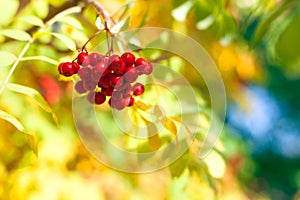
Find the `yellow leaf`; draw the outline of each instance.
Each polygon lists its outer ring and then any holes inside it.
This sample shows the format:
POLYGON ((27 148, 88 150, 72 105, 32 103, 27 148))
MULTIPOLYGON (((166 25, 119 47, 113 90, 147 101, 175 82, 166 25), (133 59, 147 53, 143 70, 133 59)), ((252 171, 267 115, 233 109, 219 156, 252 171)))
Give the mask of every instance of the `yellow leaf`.
POLYGON ((36 156, 38 157, 38 145, 37 140, 35 136, 31 134, 27 134, 26 132, 25 136, 28 142, 29 146, 36 156))
POLYGON ((174 122, 168 117, 167 116, 165 123, 164 122, 164 126, 169 132, 170 130, 170 133, 177 137, 177 128, 174 122))
POLYGON ((224 159, 220 154, 213 150, 204 158, 204 162, 205 162, 208 168, 210 175, 216 178, 221 178, 224 176, 226 168, 226 164, 224 159))
POLYGON ((163 112, 160 106, 156 105, 154 105, 154 113, 157 118, 163 123, 164 123, 165 119, 165 117, 163 112))
POLYGON ((135 107, 138 107, 136 108, 140 109, 144 111, 149 110, 151 107, 151 105, 140 100, 136 100, 135 105, 134 103, 135 107))
POLYGON ((146 15, 147 15, 147 11, 149 6, 149 1, 145 0, 137 0, 132 9, 130 23, 130 27, 133 28, 137 28, 142 26, 146 15))
POLYGON ((147 126, 148 132, 148 143, 151 149, 154 151, 158 150, 161 147, 162 143, 160 136, 159 138, 157 127, 156 128, 155 124, 152 123, 147 126))

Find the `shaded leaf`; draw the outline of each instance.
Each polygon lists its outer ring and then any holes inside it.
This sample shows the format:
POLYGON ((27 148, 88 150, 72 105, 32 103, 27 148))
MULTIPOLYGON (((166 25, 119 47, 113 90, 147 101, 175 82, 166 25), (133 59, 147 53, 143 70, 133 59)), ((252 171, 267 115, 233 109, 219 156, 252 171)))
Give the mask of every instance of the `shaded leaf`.
POLYGON ((0 118, 4 120, 9 122, 10 123, 15 126, 16 129, 25 134, 25 136, 28 141, 30 148, 32 149, 36 156, 38 156, 38 152, 37 141, 34 135, 30 134, 26 131, 24 127, 21 123, 20 121, 10 114, 2 110, 0 110, 0 118))
POLYGON ((27 41, 31 39, 31 36, 26 32, 21 30, 15 29, 3 29, 5 30, 0 30, 0 34, 10 38, 22 41, 27 41))
POLYGON ((7 88, 12 91, 27 95, 28 96, 32 98, 37 104, 39 106, 44 110, 49 113, 52 114, 53 119, 57 125, 58 123, 57 118, 55 114, 53 112, 50 106, 49 105, 42 96, 39 92, 32 88, 25 86, 17 84, 13 84, 11 83, 7 85, 7 88))
POLYGON ((162 110, 161 111, 161 107, 157 105, 154 105, 154 115, 161 121, 162 121, 163 124, 165 120, 165 117, 162 110))
POLYGON ((77 50, 76 49, 76 45, 74 41, 69 37, 65 35, 57 33, 51 33, 52 35, 58 39, 63 43, 67 46, 66 47, 73 51, 77 50))
POLYGON ((268 31, 270 26, 272 22, 288 9, 291 5, 291 4, 295 3, 295 0, 288 0, 284 2, 284 3, 271 13, 262 20, 256 29, 252 40, 252 43, 255 47, 264 36, 267 31, 268 31))
POLYGON ((16 56, 13 54, 9 52, 4 51, 0 51, 0 67, 3 66, 8 66, 12 64, 16 59, 16 56))
POLYGON ((24 16, 20 18, 20 20, 30 24, 33 25, 42 27, 44 24, 44 22, 42 21, 43 20, 35 16, 31 15, 29 16, 24 16))
POLYGON ((38 144, 37 140, 35 136, 31 134, 25 134, 25 136, 28 142, 29 146, 36 156, 38 157, 38 144))
POLYGON ((69 16, 65 16, 57 20, 58 21, 71 26, 77 29, 82 30, 83 30, 83 26, 82 25, 78 20, 73 17, 69 16))
POLYGON ((148 132, 148 143, 151 149, 154 151, 158 150, 161 146, 162 145, 162 141, 158 134, 158 131, 156 126, 154 125, 156 124, 151 123, 147 126, 148 132))

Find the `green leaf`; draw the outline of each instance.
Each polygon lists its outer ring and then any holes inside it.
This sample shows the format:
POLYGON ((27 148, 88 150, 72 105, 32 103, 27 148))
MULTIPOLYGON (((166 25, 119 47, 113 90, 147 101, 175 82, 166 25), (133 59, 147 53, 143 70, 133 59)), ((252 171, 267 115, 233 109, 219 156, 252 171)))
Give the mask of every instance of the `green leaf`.
POLYGON ((49 9, 48 1, 42 0, 36 0, 31 2, 33 3, 31 4, 33 7, 34 12, 41 18, 45 18, 48 15, 49 9))
POLYGON ((0 51, 0 67, 3 66, 8 66, 12 64, 16 59, 16 56, 13 54, 9 52, 4 51, 0 51))
POLYGON ((65 16, 57 20, 58 21, 71 26, 80 30, 83 30, 83 26, 82 25, 78 20, 73 17, 69 16, 65 16))
POLYGON ((69 37, 65 35, 57 33, 51 33, 52 35, 58 39, 63 43, 67 46, 66 47, 73 51, 77 50, 76 49, 76 45, 74 41, 69 37))
POLYGON ((31 36, 26 32, 21 30, 13 29, 3 29, 5 30, 0 30, 0 34, 13 39, 23 41, 27 41, 31 39, 31 36))
POLYGON ((25 132, 25 128, 24 127, 18 119, 17 119, 13 116, 7 113, 2 110, 0 110, 0 118, 7 121, 13 125, 21 132, 25 132))
POLYGON ((53 119, 57 125, 58 123, 57 118, 55 114, 53 112, 50 106, 49 105, 42 96, 39 92, 32 88, 25 86, 17 84, 15 84, 11 83, 7 85, 7 88, 12 91, 27 95, 28 96, 32 98, 38 105, 40 107, 47 112, 51 114, 52 114, 53 119))
POLYGON ((287 0, 280 6, 263 19, 259 24, 255 31, 252 41, 252 45, 256 46, 264 36, 269 29, 269 28, 273 21, 277 18, 288 9, 291 5, 291 4, 295 3, 295 0, 287 0))
POLYGON ((29 16, 24 16, 20 18, 20 20, 29 24, 41 27, 44 25, 44 22, 39 18, 35 16, 31 15, 29 16))
POLYGON ((19 1, 17 0, 8 0, 10 1, 4 0, 0 0, 0 6, 1 10, 0 15, 0 25, 5 26, 9 24, 14 18, 14 16, 15 16, 19 6, 19 1))
POLYGON ((29 57, 24 57, 20 60, 22 61, 35 60, 37 60, 44 61, 54 65, 58 65, 59 63, 59 62, 55 60, 45 56, 27 56, 29 57))

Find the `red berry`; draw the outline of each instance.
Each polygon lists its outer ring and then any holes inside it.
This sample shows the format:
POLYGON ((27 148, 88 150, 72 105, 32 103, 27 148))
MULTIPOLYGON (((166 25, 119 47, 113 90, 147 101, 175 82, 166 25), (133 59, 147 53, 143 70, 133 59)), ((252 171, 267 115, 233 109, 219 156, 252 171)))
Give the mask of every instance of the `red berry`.
POLYGON ((139 74, 138 73, 136 69, 134 68, 136 67, 131 67, 133 66, 129 67, 126 69, 126 73, 124 75, 124 79, 129 82, 131 83, 135 81, 136 81, 136 78, 137 80, 139 74))
POLYGON ((129 101, 129 102, 127 106, 130 107, 134 105, 135 100, 131 95, 129 101))
POLYGON ((98 83, 98 86, 102 88, 110 88, 111 87, 110 82, 110 76, 109 75, 103 76, 105 75, 102 75, 98 83))
POLYGON ((84 81, 83 86, 84 84, 84 88, 88 91, 93 91, 96 87, 97 83, 93 81, 87 80, 88 81, 84 81))
POLYGON ((132 53, 128 52, 126 52, 122 54, 121 57, 126 64, 128 66, 132 66, 135 62, 135 57, 132 53))
POLYGON ((73 66, 71 62, 66 62, 62 65, 61 70, 62 73, 61 74, 67 77, 72 76, 74 74, 74 70, 73 66))
POLYGON ((106 96, 112 96, 113 90, 115 89, 111 88, 102 88, 101 91, 101 93, 105 95, 106 96))
POLYGON ((62 67, 64 64, 64 62, 63 62, 59 64, 58 67, 59 74, 60 74, 64 73, 62 71, 62 67))
POLYGON ((136 83, 133 87, 133 95, 138 96, 142 95, 144 92, 144 85, 140 83, 136 83))
POLYGON ((95 95, 95 104, 99 105, 104 103, 106 99, 106 96, 100 92, 96 92, 95 95))
POLYGON ((114 89, 118 90, 119 91, 123 90, 131 85, 130 84, 130 83, 122 81, 123 82, 119 82, 119 83, 115 85, 114 89))
POLYGON ((87 96, 87 100, 92 104, 96 103, 95 102, 95 93, 96 92, 92 91, 90 92, 89 92, 87 96))
POLYGON ((120 57, 116 55, 112 55, 109 60, 109 68, 114 71, 114 73, 121 75, 125 72, 126 68, 126 64, 120 57))
POLYGON ((72 63, 74 69, 74 73, 77 74, 80 68, 80 65, 78 63, 74 62, 72 62, 72 63))
MULTIPOLYGON (((77 59, 77 63, 81 65, 83 64, 88 57, 88 54, 84 52, 82 52, 78 55, 77 59)), ((89 64, 85 63, 86 64, 88 64, 84 66, 86 66, 89 64)))
POLYGON ((98 62, 103 61, 104 61, 104 56, 97 53, 91 53, 89 56, 90 65, 91 65, 95 66, 98 62))
POLYGON ((114 102, 119 100, 123 97, 122 92, 118 91, 114 91, 112 94, 112 98, 114 102))
POLYGON ((120 76, 112 76, 110 80, 110 84, 113 88, 114 87, 116 86, 114 85, 121 84, 121 80, 122 81, 120 76))
POLYGON ((74 86, 76 91, 80 94, 87 92, 87 90, 85 89, 83 81, 79 81, 74 85, 76 86, 74 86))
POLYGON ((101 74, 103 74, 107 68, 108 67, 106 62, 102 61, 101 61, 97 63, 95 67, 95 71, 96 70, 101 74))
POLYGON ((148 75, 151 74, 153 69, 152 68, 152 64, 145 59, 143 58, 139 58, 135 61, 135 65, 137 70, 139 74, 139 75, 144 74, 148 75))
POLYGON ((127 98, 123 98, 118 101, 114 103, 116 104, 114 106, 117 110, 121 110, 125 108, 128 104, 128 99, 127 98))
POLYGON ((91 73, 91 69, 86 67, 82 67, 84 68, 81 68, 78 72, 79 77, 83 80, 88 80, 90 77, 91 73))

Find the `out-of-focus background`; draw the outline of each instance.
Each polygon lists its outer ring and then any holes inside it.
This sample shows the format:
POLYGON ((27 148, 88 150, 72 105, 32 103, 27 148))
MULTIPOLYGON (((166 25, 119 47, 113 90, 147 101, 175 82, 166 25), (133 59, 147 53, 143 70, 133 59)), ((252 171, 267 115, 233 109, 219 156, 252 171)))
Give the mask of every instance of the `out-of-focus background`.
MULTIPOLYGON (((225 125, 217 146, 206 159, 202 160, 191 150, 169 167, 152 173, 142 174, 129 174, 113 170, 101 164, 87 151, 80 140, 74 124, 72 113, 72 97, 73 83, 70 79, 58 75, 57 64, 63 61, 71 60, 76 57, 77 51, 97 29, 100 23, 95 7, 83 0, 0 0, 0 75, 1 87, 8 77, 10 84, 3 88, 0 97, 0 199, 24 199, 28 200, 43 199, 156 199, 257 199, 261 200, 274 199, 300 199, 300 39, 300 4, 298 0, 163 0, 159 1, 149 0, 102 0, 98 1, 117 24, 119 31, 140 27, 163 27, 178 31, 191 37, 201 44, 213 59, 219 69, 225 84, 228 103, 225 125)), ((202 106, 205 112, 210 113, 209 95, 204 82, 198 76, 192 76, 193 69, 187 62, 163 53, 142 51, 140 53, 150 59, 163 61, 186 76, 205 102, 202 106)), ((104 37, 98 37, 87 48, 91 48, 104 37)), ((209 116, 205 124, 209 127, 209 116)))

